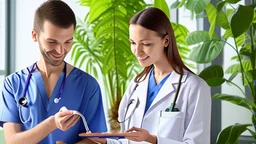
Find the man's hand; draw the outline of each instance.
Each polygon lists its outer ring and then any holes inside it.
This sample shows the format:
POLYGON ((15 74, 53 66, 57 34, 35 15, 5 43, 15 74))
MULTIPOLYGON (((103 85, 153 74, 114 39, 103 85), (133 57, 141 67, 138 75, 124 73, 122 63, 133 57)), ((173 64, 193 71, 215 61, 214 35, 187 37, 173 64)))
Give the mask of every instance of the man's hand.
POLYGON ((59 111, 61 112, 56 113, 54 116, 55 123, 56 127, 57 128, 63 131, 65 131, 69 129, 71 127, 75 125, 79 118, 79 115, 73 115, 73 111, 69 110, 65 109, 67 108, 63 108, 59 111))

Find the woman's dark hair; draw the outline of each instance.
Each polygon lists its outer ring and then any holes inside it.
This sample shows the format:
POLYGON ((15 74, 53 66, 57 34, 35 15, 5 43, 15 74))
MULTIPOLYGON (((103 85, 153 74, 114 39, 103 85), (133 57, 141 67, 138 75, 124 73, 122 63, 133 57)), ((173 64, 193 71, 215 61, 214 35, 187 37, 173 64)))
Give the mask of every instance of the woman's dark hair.
POLYGON ((34 29, 38 32, 43 31, 43 25, 46 20, 57 26, 64 28, 67 28, 73 25, 75 30, 76 24, 76 22, 75 15, 71 8, 64 2, 60 0, 49 0, 45 2, 36 10, 34 18, 34 29))
MULTIPOLYGON (((130 19, 130 24, 135 24, 156 32, 160 37, 165 38, 168 34, 169 38, 169 44, 165 49, 165 53, 168 60, 173 69, 176 73, 183 74, 183 69, 184 69, 193 73, 190 69, 186 67, 181 58, 179 54, 176 42, 174 33, 170 21, 164 12, 157 8, 151 7, 143 10, 139 12, 130 19)), ((154 66, 152 65, 149 66, 144 68, 144 69, 140 74, 136 76, 135 81, 137 83, 144 80, 150 71, 150 69, 154 66)))

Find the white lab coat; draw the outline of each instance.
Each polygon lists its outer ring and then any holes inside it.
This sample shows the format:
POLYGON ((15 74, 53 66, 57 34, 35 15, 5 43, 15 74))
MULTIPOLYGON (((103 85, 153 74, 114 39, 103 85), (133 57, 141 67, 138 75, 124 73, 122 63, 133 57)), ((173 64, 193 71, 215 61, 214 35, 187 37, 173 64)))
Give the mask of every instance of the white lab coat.
MULTIPOLYGON (((133 126, 145 129, 150 133, 157 136, 157 144, 210 144, 210 130, 211 108, 211 102, 210 89, 206 82, 199 77, 186 71, 182 78, 180 92, 176 104, 176 108, 178 108, 180 112, 165 112, 165 109, 168 108, 173 101, 177 88, 179 80, 180 75, 173 71, 162 87, 157 95, 146 113, 144 114, 146 103, 149 74, 143 82, 139 83, 139 85, 131 97, 131 93, 137 83, 131 82, 120 104, 119 109, 119 120, 123 120, 127 106, 127 103, 132 99, 139 99, 140 103, 134 114, 131 118, 129 128, 128 126, 128 120, 121 124, 121 130, 124 131, 133 126)), ((126 139, 115 140, 107 139, 107 144, 117 144, 121 143, 126 144, 130 143, 134 144, 139 142, 137 142, 130 141, 126 139)), ((133 108, 132 104, 137 104, 134 101, 129 108, 133 108)), ((133 110, 129 110, 126 115, 128 115, 133 110)), ((147 143, 145 142, 140 142, 141 143, 147 143)))

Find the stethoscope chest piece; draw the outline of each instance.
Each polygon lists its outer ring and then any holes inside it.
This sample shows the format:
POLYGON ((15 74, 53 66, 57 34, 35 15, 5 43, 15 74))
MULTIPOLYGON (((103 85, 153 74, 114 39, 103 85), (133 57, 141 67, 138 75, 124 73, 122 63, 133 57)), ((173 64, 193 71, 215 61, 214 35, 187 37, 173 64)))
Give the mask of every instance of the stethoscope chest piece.
POLYGON ((26 106, 28 103, 28 101, 26 97, 23 97, 19 99, 19 104, 22 106, 26 106))

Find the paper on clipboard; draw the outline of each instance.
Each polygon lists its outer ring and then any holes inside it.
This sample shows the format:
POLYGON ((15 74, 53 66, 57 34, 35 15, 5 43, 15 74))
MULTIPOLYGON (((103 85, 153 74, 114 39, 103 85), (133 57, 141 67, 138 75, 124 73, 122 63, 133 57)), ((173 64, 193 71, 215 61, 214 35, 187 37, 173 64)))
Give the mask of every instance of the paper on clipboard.
POLYGON ((80 137, 95 138, 106 138, 117 139, 121 139, 126 137, 126 135, 127 137, 129 133, 80 133, 79 135, 80 137))

